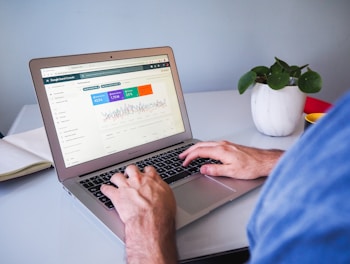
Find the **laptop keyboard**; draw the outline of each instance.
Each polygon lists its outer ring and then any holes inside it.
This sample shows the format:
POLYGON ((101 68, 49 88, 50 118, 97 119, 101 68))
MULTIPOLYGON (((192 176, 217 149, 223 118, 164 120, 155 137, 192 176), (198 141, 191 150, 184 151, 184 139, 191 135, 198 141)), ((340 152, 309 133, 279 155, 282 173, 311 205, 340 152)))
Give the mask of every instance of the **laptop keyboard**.
MULTIPOLYGON (((166 183, 171 184, 177 181, 199 172, 200 168, 203 164, 212 163, 221 163, 215 160, 209 159, 200 158, 193 161, 186 167, 181 166, 183 161, 178 158, 179 154, 189 147, 194 144, 190 144, 146 159, 135 163, 136 166, 142 171, 144 167, 149 166, 153 166, 157 171, 162 178, 166 183)), ((101 184, 111 184, 110 179, 114 174, 119 172, 124 173, 126 166, 106 172, 99 175, 93 176, 88 179, 80 181, 80 184, 86 189, 103 204, 106 208, 110 209, 115 208, 110 200, 110 199, 103 195, 103 194, 100 190, 101 184)))

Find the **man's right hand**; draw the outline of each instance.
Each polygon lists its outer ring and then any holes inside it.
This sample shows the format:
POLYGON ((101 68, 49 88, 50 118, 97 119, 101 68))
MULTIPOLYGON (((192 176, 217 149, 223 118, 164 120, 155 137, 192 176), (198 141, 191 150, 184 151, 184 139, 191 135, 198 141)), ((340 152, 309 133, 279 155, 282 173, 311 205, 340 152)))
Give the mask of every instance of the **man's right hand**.
POLYGON ((179 155, 179 159, 184 159, 183 166, 188 166, 190 162, 198 158, 209 158, 221 161, 222 164, 206 164, 202 166, 200 172, 207 175, 214 176, 225 176, 240 179, 255 179, 262 176, 268 176, 280 157, 285 152, 281 150, 268 150, 249 147, 236 144, 226 141, 212 141, 208 142, 200 142, 189 148, 179 155))

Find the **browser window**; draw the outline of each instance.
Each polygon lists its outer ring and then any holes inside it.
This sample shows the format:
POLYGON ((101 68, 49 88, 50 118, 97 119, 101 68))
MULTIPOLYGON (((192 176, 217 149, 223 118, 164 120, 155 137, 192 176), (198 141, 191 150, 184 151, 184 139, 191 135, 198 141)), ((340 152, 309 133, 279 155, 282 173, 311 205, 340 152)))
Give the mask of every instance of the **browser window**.
POLYGON ((53 117, 66 167, 72 166, 113 153, 183 132, 184 128, 168 58, 164 55, 142 58, 92 63, 41 69, 42 76, 53 117))

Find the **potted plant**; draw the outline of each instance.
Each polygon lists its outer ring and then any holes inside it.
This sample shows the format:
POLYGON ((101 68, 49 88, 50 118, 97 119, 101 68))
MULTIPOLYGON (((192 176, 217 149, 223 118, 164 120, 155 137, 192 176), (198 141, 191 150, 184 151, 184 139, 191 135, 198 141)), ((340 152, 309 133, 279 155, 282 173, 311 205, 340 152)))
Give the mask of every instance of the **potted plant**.
POLYGON ((257 129, 264 134, 272 136, 287 136, 294 132, 300 120, 305 105, 306 93, 316 93, 320 91, 322 86, 322 77, 316 72, 311 70, 308 65, 300 66, 289 66, 286 62, 275 57, 275 62, 271 67, 261 66, 255 67, 240 77, 238 84, 239 94, 243 94, 249 87, 253 86, 251 98, 252 117, 257 129))

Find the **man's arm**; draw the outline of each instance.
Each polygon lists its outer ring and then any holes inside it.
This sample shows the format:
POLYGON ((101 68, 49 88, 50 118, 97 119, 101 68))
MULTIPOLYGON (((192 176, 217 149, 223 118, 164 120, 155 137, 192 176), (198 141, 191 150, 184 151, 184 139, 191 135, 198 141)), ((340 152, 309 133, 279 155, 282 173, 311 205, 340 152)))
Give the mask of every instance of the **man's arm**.
POLYGON ((177 263, 177 255, 175 235, 175 226, 176 204, 173 194, 169 186, 162 180, 153 167, 146 167, 143 174, 138 170, 136 166, 132 165, 127 167, 126 171, 126 175, 118 173, 111 178, 111 182, 119 187, 104 185, 100 189, 106 196, 110 198, 125 225, 125 243, 128 263, 150 263, 154 264, 167 263, 177 263))
POLYGON ((226 176, 239 179, 254 179, 263 176, 268 176, 284 152, 285 151, 274 149, 268 150, 249 147, 236 144, 226 141, 214 141, 212 142, 201 142, 196 144, 180 154, 179 158, 184 159, 183 166, 187 166, 191 161, 200 158, 209 158, 221 161, 223 164, 206 164, 201 167, 201 173, 212 176, 226 176))
MULTIPOLYGON (((126 168, 125 174, 117 173, 111 178, 111 182, 117 186, 102 185, 101 190, 113 203, 121 219, 125 225, 125 243, 128 263, 150 263, 154 264, 173 263, 177 263, 177 255, 175 233, 176 202, 171 189, 161 178, 153 167, 145 167, 144 172, 140 172, 136 166, 132 165, 126 168)), ((204 174, 215 176, 223 175, 235 178, 248 179, 252 179, 268 175, 277 162, 283 151, 279 150, 265 150, 242 146, 225 141, 219 142, 200 142, 179 155, 184 160, 183 164, 186 166, 193 160, 200 157, 220 160, 223 164, 209 164, 202 166, 201 171, 204 174)))

